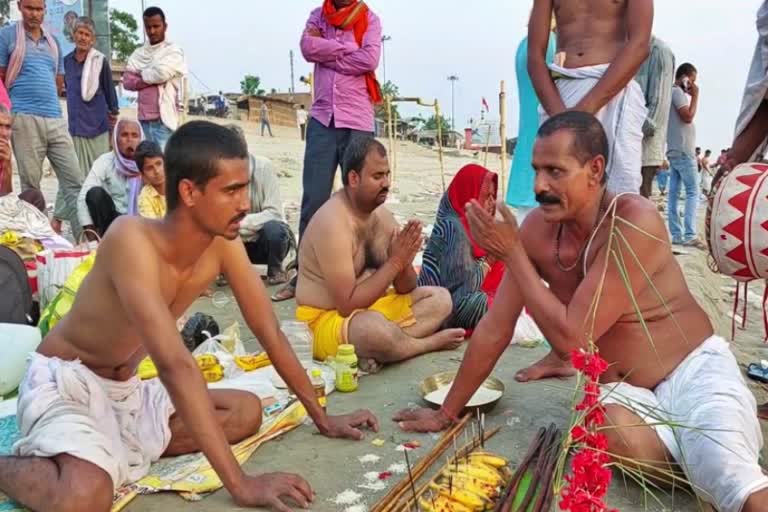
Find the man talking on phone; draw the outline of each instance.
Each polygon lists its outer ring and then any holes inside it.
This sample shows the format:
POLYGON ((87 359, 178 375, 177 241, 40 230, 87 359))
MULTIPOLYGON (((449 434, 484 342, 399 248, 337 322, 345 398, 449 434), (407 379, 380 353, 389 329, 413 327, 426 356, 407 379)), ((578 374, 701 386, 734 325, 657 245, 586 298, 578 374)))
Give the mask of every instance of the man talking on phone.
POLYGON ((691 63, 684 63, 677 68, 673 89, 667 139, 667 155, 670 166, 670 177, 668 207, 668 222, 673 244, 702 249, 707 248, 697 235, 696 217, 699 195, 699 176, 695 154, 696 134, 694 119, 697 112, 699 89, 696 83, 697 77, 697 70, 691 63), (685 190, 685 202, 682 228, 678 207, 679 193, 681 182, 685 190))

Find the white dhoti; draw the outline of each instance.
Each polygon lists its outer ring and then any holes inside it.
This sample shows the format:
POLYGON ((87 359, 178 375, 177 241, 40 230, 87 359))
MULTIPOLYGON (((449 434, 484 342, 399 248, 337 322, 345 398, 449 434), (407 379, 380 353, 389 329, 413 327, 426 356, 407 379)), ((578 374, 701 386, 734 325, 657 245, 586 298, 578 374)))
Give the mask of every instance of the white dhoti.
POLYGON ((116 489, 126 483, 134 482, 146 476, 151 463, 159 459, 171 441, 169 418, 175 411, 167 392, 159 380, 140 381, 137 377, 123 383, 101 378, 78 361, 64 361, 34 353, 30 358, 26 374, 19 388, 17 419, 22 436, 13 447, 13 455, 46 457, 67 454, 94 464, 109 474, 116 489))
MULTIPOLYGON (((642 145, 643 137, 642 128, 647 115, 644 96, 641 88, 634 79, 595 115, 604 127, 609 145, 609 156, 606 170, 608 177, 608 191, 616 194, 626 192, 639 193, 642 182, 642 145)), ((557 88, 566 108, 572 108, 588 94, 602 77, 608 68, 609 64, 598 65, 578 68, 565 68, 551 63, 549 67, 553 74, 557 88)), ((540 106, 540 124, 549 117, 540 106)))
POLYGON ((763 442, 761 430, 756 413, 756 403, 742 376, 735 358, 723 338, 713 336, 694 351, 653 391, 623 383, 605 384, 602 388, 602 403, 620 405, 630 409, 654 429, 674 459, 684 470, 688 480, 699 497, 710 503, 721 512, 739 512, 750 495, 768 487, 768 479, 757 462, 763 442))

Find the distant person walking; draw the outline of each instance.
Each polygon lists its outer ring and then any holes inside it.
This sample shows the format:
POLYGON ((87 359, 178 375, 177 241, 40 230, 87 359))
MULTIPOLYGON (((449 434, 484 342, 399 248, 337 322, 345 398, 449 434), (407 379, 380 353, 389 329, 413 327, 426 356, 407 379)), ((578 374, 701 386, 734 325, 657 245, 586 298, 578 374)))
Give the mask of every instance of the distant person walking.
POLYGON ((109 130, 119 118, 119 109, 116 91, 112 81, 112 73, 109 62, 102 53, 95 49, 96 35, 95 24, 91 18, 82 17, 77 20, 74 32, 75 50, 64 58, 65 78, 67 94, 67 108, 69 123, 69 129, 83 176, 87 176, 97 158, 110 151, 109 130))
POLYGON ((308 117, 308 113, 305 109, 305 107, 302 103, 296 114, 297 120, 297 124, 300 132, 301 140, 305 142, 306 134, 306 128, 308 117))
POLYGON ((45 9, 45 0, 19 0, 22 20, 0 29, 0 77, 9 91, 14 117, 12 144, 18 167, 22 190, 40 190, 44 157, 48 158, 58 179, 58 188, 52 225, 57 232, 61 232, 63 219, 69 221, 75 237, 79 237, 80 231, 77 214, 77 200, 84 177, 77 160, 74 146, 58 100, 64 89, 64 63, 60 45, 56 38, 43 28, 45 9))
MULTIPOLYGON (((301 39, 302 54, 308 62, 315 64, 314 76, 315 96, 306 130, 306 145, 303 175, 303 193, 299 229, 300 239, 313 215, 330 197, 337 168, 351 139, 374 135, 374 104, 382 101, 381 90, 375 75, 381 56, 381 22, 365 3, 358 0, 325 0, 322 6, 312 11, 301 39)), ((277 301, 291 299, 295 294, 296 278, 272 298, 277 301)))
POLYGON ((670 111, 672 87, 674 79, 675 63, 675 56, 669 47, 659 38, 652 36, 650 54, 638 72, 636 79, 643 91, 648 112, 643 128, 642 165, 642 185, 639 193, 649 199, 653 191, 653 183, 662 166, 665 159, 665 148, 670 111))
POLYGON ((172 132, 177 129, 179 121, 178 104, 182 86, 182 81, 187 72, 186 64, 183 50, 176 44, 166 40, 167 23, 164 12, 159 7, 148 7, 143 14, 144 27, 147 37, 147 43, 136 50, 128 60, 123 79, 123 86, 128 90, 138 92, 138 114, 146 139, 158 143, 163 149, 172 132))
POLYGON ((696 132, 694 121, 697 111, 700 90, 696 84, 697 70, 691 63, 684 63, 678 67, 673 88, 667 142, 667 154, 670 165, 669 195, 667 212, 669 228, 672 238, 672 243, 702 249, 706 248, 705 244, 698 238, 696 220, 699 195, 699 177, 695 144, 696 132), (685 202, 682 229, 678 207, 681 182, 685 190, 685 202))
POLYGON ((270 137, 274 137, 271 128, 270 115, 270 111, 266 101, 263 101, 260 109, 261 131, 261 136, 264 137, 265 128, 267 129, 270 137))

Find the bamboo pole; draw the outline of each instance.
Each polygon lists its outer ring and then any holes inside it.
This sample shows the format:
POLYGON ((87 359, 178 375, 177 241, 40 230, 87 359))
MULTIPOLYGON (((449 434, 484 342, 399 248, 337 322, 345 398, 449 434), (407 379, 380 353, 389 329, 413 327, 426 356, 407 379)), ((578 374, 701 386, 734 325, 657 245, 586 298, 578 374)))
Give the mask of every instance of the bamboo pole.
MULTIPOLYGON (((470 415, 466 415, 461 421, 446 431, 438 442, 427 455, 416 464, 413 468, 413 479, 418 480, 435 462, 440 456, 451 444, 454 437, 464 429, 470 418, 470 415)), ((411 478, 404 478, 383 497, 378 502, 370 512, 389 512, 399 501, 409 489, 411 478)))
POLYGON ((499 104, 500 118, 500 128, 501 151, 500 155, 501 163, 501 171, 500 175, 501 179, 501 191, 500 195, 502 199, 506 199, 506 184, 507 162, 507 132, 506 121, 507 117, 506 106, 506 95, 505 82, 503 79, 500 84, 499 104))
POLYGON ((442 124, 441 120, 439 103, 436 98, 434 105, 435 113, 435 117, 437 124, 437 139, 441 176, 442 188, 442 192, 445 193, 446 189, 446 184, 444 162, 443 154, 442 137, 442 124))
MULTIPOLYGON (((386 98, 387 124, 386 122, 389 150, 390 157, 393 158, 394 150, 393 134, 392 123, 392 97, 388 95, 386 98)), ((395 171, 393 171, 391 183, 391 187, 394 188, 395 181, 396 177, 395 175, 395 171)))
POLYGON ((393 192, 396 190, 395 181, 397 176, 398 166, 398 154, 397 156, 398 149, 397 134, 398 116, 397 111, 393 111, 393 137, 392 162, 392 173, 391 188, 393 192))

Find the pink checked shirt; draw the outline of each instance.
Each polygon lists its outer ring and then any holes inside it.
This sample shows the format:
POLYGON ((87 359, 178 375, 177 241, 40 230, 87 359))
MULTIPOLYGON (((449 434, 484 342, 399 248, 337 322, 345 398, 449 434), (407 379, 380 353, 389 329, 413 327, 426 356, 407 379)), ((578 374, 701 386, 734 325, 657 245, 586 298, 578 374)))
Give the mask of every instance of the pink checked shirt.
POLYGON ((374 108, 365 84, 364 74, 377 69, 381 53, 381 24, 379 18, 369 10, 369 27, 364 38, 362 48, 356 43, 353 31, 337 29, 329 24, 322 14, 322 8, 317 8, 311 14, 305 28, 315 28, 321 31, 323 37, 313 37, 303 33, 300 45, 302 53, 307 61, 315 64, 314 80, 315 98, 311 111, 311 116, 327 127, 333 118, 336 128, 346 128, 369 132, 374 131, 374 108))

